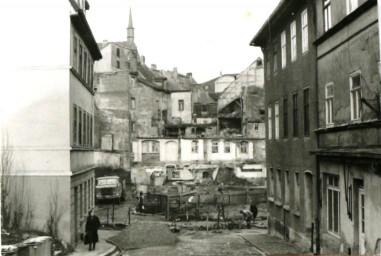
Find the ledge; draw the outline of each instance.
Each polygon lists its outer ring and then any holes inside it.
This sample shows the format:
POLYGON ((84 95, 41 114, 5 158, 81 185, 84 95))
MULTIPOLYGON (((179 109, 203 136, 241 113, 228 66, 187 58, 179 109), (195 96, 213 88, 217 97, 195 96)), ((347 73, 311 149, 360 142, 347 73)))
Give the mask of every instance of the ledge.
POLYGON ((274 202, 274 198, 272 197, 268 197, 267 200, 271 202, 274 202))
POLYGON ((293 210, 292 213, 294 215, 300 217, 300 214, 299 210, 293 210))
POLYGON ((332 132, 342 131, 359 129, 372 127, 381 128, 381 120, 373 120, 371 121, 359 122, 355 122, 342 125, 338 126, 328 126, 330 127, 316 129, 314 132, 318 134, 322 134, 332 132))
POLYGON ((278 201, 279 200, 275 200, 275 205, 280 206, 280 207, 283 206, 282 202, 278 201))
POLYGON ((290 206, 288 205, 283 205, 283 209, 287 211, 290 211, 290 206))

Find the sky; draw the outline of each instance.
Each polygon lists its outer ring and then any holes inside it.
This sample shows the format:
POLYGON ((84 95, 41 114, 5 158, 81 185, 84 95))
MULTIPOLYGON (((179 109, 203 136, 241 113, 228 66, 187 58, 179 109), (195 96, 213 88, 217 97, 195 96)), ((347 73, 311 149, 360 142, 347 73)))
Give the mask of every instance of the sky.
POLYGON ((240 73, 258 57, 263 57, 260 48, 249 46, 251 40, 280 1, 278 0, 135 0, 89 0, 90 9, 87 13, 87 18, 95 38, 99 43, 104 40, 113 41, 125 41, 127 37, 127 31, 129 11, 131 6, 135 33, 135 42, 141 55, 145 56, 147 65, 156 64, 158 69, 171 70, 176 66, 181 74, 185 74, 191 72, 198 83, 205 82, 222 74, 240 73))

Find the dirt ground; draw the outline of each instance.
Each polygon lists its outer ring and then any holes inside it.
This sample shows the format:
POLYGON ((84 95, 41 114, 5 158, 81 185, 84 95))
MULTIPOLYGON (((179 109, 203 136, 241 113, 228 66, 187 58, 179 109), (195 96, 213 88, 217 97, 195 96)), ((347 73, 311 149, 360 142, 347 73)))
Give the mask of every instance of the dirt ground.
MULTIPOLYGON (((236 229, 230 230, 226 229, 217 231, 211 229, 217 223, 212 221, 193 221, 189 222, 178 222, 175 224, 181 228, 180 232, 176 234, 178 238, 178 242, 174 245, 168 246, 149 247, 131 250, 126 251, 124 255, 136 256, 151 255, 155 255, 159 256, 164 255, 172 256, 179 255, 261 255, 261 253, 251 244, 242 237, 244 234, 262 234, 266 233, 266 229, 253 227, 250 229, 236 229), (209 231, 205 231, 207 224, 209 231)), ((163 215, 154 215, 148 214, 144 215, 136 214, 131 214, 131 228, 135 225, 145 225, 149 223, 161 223, 170 226, 171 222, 167 221, 163 215)), ((125 202, 120 205, 114 205, 114 223, 123 223, 128 224, 128 208, 135 208, 135 202, 125 202)), ((109 216, 109 223, 111 223, 112 209, 112 205, 104 204, 100 204, 97 208, 97 214, 100 218, 102 223, 106 223, 107 219, 107 208, 109 216)), ((264 220, 257 220, 256 224, 263 224, 264 220)), ((156 234, 159 236, 163 234, 156 234)))

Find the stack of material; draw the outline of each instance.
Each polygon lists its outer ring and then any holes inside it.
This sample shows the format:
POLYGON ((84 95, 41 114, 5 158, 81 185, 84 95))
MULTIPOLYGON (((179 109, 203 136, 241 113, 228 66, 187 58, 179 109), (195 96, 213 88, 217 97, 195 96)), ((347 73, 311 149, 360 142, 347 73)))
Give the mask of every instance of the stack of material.
POLYGON ((167 225, 150 222, 146 222, 142 223, 139 223, 129 226, 117 235, 112 237, 108 239, 108 241, 120 247, 121 249, 126 250, 136 249, 149 247, 166 246, 175 245, 178 241, 177 236, 173 233, 172 233, 167 225))

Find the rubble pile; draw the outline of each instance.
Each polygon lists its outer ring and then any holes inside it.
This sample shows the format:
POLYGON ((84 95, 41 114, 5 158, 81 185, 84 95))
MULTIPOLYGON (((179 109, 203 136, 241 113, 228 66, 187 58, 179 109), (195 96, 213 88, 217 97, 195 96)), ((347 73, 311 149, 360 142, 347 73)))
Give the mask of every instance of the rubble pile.
POLYGON ((131 225, 126 228, 117 235, 112 237, 106 240, 118 246, 124 250, 129 250, 149 247, 166 246, 174 245, 179 241, 176 235, 170 231, 168 225, 150 222, 142 222, 137 224, 131 225))

